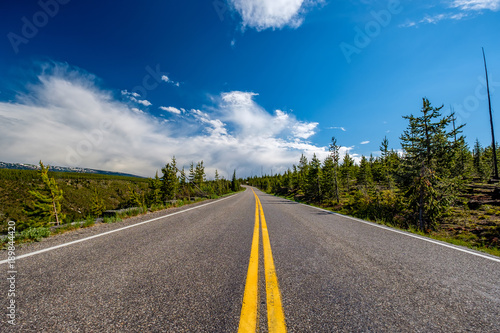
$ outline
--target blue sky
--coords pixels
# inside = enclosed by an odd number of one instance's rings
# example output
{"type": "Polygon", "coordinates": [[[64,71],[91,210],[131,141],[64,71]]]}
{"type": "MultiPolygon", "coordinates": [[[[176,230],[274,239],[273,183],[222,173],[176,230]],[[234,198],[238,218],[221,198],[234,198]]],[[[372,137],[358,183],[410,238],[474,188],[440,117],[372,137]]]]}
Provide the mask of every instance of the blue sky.
{"type": "MultiPolygon", "coordinates": [[[[150,176],[175,154],[181,166],[204,159],[210,177],[216,168],[228,178],[236,168],[241,176],[282,171],[298,161],[300,154],[325,156],[332,135],[354,157],[376,153],[382,139],[387,136],[392,148],[400,149],[399,137],[407,125],[401,116],[419,112],[422,97],[428,97],[435,107],[444,104],[446,114],[453,106],[461,122],[467,123],[464,133],[470,145],[477,138],[486,146],[490,141],[481,47],[485,48],[489,67],[493,111],[500,106],[500,0],[384,1],[356,0],[344,1],[294,0],[127,1],[7,0],[0,2],[0,161],[34,163],[41,159],[50,164],[79,166],[127,172],[150,176]]],[[[500,123],[500,116],[494,112],[494,123],[500,123]]]]}

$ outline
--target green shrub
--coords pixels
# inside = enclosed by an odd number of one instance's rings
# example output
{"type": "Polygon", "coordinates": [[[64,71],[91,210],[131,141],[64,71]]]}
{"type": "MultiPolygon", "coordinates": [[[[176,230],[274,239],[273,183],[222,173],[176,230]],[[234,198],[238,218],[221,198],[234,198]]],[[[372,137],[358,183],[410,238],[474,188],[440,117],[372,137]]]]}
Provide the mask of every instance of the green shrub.
{"type": "Polygon", "coordinates": [[[50,228],[46,227],[40,227],[36,228],[28,228],[22,231],[19,235],[19,239],[22,240],[28,239],[29,240],[39,241],[43,238],[50,236],[51,233],[50,228]]]}

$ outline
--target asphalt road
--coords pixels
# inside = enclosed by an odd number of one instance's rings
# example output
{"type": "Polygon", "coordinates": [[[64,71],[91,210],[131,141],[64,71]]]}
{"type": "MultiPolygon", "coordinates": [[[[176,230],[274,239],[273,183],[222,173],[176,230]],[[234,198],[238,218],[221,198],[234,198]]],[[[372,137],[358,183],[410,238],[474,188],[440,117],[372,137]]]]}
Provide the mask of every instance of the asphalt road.
{"type": "MultiPolygon", "coordinates": [[[[177,210],[177,214],[27,257],[18,256],[139,223],[153,217],[147,216],[117,224],[85,229],[53,237],[39,243],[17,249],[16,272],[16,327],[7,324],[8,281],[3,277],[0,284],[2,314],[0,332],[237,332],[239,324],[256,216],[256,201],[251,189],[242,193],[185,211],[189,206],[177,210]]],[[[407,234],[393,231],[264,194],[256,190],[261,202],[268,230],[286,325],[288,332],[500,332],[500,262],[497,258],[477,255],[420,239],[407,234]]],[[[258,327],[260,332],[267,332],[266,292],[261,232],[260,234],[258,327]]],[[[8,264],[2,263],[0,267],[3,276],[7,276],[8,264]]],[[[7,259],[3,250],[0,260],[7,259]]]]}

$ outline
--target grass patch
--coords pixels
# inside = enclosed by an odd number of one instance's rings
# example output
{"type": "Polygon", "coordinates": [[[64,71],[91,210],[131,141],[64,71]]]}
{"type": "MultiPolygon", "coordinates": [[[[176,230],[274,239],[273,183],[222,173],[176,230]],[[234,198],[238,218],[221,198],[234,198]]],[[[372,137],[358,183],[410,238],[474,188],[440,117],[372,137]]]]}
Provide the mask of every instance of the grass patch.
{"type": "Polygon", "coordinates": [[[57,228],[52,231],[53,234],[58,234],[70,231],[75,230],[80,228],[80,223],[74,223],[76,224],[71,223],[67,223],[69,224],[66,224],[61,227],[57,228]]]}
{"type": "Polygon", "coordinates": [[[103,219],[103,223],[113,223],[120,222],[123,220],[120,217],[116,216],[112,217],[104,217],[103,219]]]}
{"type": "Polygon", "coordinates": [[[89,216],[88,216],[83,224],[81,224],[81,228],[85,228],[93,226],[95,223],[95,219],[93,217],[89,216]]]}

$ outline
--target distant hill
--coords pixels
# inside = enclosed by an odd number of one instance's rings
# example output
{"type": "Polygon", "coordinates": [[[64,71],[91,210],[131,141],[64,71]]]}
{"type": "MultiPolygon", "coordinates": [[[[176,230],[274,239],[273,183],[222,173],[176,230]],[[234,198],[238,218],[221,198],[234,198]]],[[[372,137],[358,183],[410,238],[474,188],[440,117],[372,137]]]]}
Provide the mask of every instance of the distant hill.
{"type": "MultiPolygon", "coordinates": [[[[120,176],[124,176],[142,178],[144,178],[136,175],[124,173],[99,170],[86,168],[73,167],[50,166],[49,170],[56,172],[66,172],[83,173],[98,174],[120,176]]],[[[6,169],[29,170],[35,170],[40,169],[38,165],[18,163],[12,163],[0,162],[0,169],[6,169]]]]}

